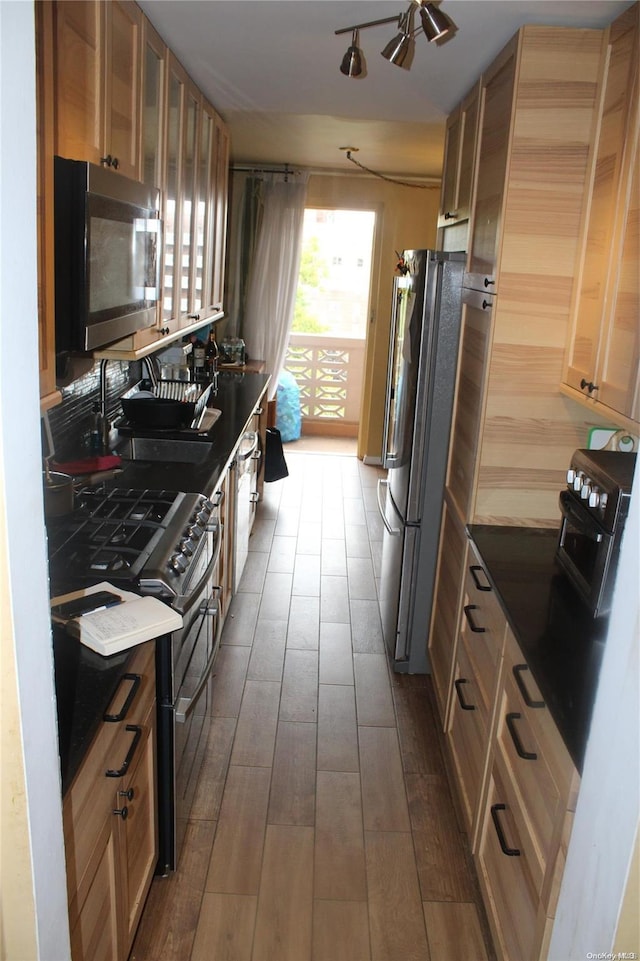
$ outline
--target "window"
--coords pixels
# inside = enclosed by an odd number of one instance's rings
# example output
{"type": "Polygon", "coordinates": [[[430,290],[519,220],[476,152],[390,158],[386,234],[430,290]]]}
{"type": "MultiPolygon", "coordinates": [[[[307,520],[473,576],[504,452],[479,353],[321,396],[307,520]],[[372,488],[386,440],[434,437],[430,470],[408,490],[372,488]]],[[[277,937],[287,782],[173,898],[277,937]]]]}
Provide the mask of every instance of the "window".
{"type": "Polygon", "coordinates": [[[292,333],[327,334],[333,339],[341,337],[365,339],[367,329],[370,279],[375,219],[375,211],[307,208],[305,212],[302,253],[292,333]]]}

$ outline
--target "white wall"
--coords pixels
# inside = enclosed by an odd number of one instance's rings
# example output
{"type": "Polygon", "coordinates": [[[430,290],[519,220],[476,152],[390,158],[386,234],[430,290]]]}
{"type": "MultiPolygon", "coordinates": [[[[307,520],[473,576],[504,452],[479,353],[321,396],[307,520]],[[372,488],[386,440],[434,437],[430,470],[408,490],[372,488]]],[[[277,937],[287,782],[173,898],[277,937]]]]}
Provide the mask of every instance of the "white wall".
{"type": "Polygon", "coordinates": [[[10,961],[67,961],[69,950],[55,704],[42,493],[38,367],[36,243],[36,161],[34,3],[1,1],[0,6],[0,507],[0,599],[0,651],[3,677],[2,732],[2,957],[10,961]]]}

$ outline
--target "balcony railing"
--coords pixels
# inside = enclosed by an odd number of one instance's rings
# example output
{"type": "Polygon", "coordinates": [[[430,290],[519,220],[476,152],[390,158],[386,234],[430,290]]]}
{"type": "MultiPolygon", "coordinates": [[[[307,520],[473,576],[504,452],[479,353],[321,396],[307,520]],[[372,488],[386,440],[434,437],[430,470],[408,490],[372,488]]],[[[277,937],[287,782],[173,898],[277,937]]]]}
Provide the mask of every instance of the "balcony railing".
{"type": "Polygon", "coordinates": [[[300,390],[300,398],[303,432],[315,432],[349,434],[356,436],[359,419],[364,366],[365,340],[341,338],[324,334],[301,334],[291,333],[284,367],[295,377],[300,390]]]}

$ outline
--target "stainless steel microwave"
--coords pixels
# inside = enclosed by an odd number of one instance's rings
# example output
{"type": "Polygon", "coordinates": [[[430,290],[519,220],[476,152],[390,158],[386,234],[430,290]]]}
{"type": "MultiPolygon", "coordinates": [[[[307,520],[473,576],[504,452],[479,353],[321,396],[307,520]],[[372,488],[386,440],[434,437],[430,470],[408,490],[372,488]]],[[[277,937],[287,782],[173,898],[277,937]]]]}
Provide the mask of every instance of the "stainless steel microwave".
{"type": "Polygon", "coordinates": [[[84,352],[101,347],[155,324],[160,296],[162,249],[162,222],[160,218],[160,195],[157,189],[128,179],[111,170],[85,162],[54,157],[55,311],[56,351],[84,352]]]}

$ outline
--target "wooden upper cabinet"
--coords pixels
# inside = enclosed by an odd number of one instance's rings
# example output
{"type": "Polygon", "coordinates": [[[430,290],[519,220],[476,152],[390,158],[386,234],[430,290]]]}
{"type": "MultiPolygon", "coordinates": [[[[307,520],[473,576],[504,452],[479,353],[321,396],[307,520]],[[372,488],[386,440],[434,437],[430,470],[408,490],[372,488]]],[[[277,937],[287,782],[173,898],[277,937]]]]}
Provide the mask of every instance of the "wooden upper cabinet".
{"type": "Polygon", "coordinates": [[[567,351],[564,381],[575,398],[583,398],[615,423],[632,427],[640,421],[638,371],[640,358],[638,252],[638,31],[639,8],[637,2],[612,24],[602,84],[602,93],[598,128],[592,159],[590,190],[587,197],[581,265],[573,307],[573,324],[567,351]]]}
{"type": "Polygon", "coordinates": [[[124,0],[112,0],[108,4],[97,0],[57,0],[54,7],[56,48],[55,84],[56,88],[56,152],[61,156],[109,166],[134,179],[139,179],[139,112],[141,32],[142,13],[135,3],[124,0]]]}
{"type": "Polygon", "coordinates": [[[141,51],[142,12],[136,3],[123,0],[111,0],[106,7],[106,52],[104,152],[103,157],[111,155],[113,166],[126,176],[136,180],[140,179],[138,132],[140,127],[141,51]]]}
{"type": "Polygon", "coordinates": [[[164,184],[164,142],[167,48],[147,19],[143,17],[142,34],[142,85],[140,101],[140,171],[141,179],[144,183],[161,189],[164,184]]]}
{"type": "Polygon", "coordinates": [[[509,155],[509,139],[512,119],[518,45],[515,39],[505,49],[482,79],[480,107],[480,122],[474,214],[472,220],[468,262],[469,286],[495,292],[497,288],[497,263],[503,205],[505,198],[507,167],[509,155]]]}
{"type": "Polygon", "coordinates": [[[223,308],[223,300],[225,273],[229,184],[229,160],[230,142],[228,128],[222,119],[216,114],[216,170],[214,180],[214,197],[213,204],[215,212],[215,224],[213,246],[213,261],[212,284],[210,301],[215,312],[221,312],[223,308]]]}
{"type": "Polygon", "coordinates": [[[40,393],[42,409],[47,409],[61,401],[61,395],[56,390],[55,365],[54,246],[53,196],[54,114],[55,107],[53,78],[54,62],[53,13],[51,4],[35,3],[37,80],[36,92],[37,112],[37,173],[38,315],[40,393]]]}
{"type": "Polygon", "coordinates": [[[468,221],[470,214],[477,139],[480,84],[478,82],[448,119],[445,137],[445,149],[443,179],[438,226],[439,230],[463,221],[468,221]]]}
{"type": "Polygon", "coordinates": [[[105,35],[105,8],[103,3],[72,0],[57,0],[54,6],[56,55],[55,63],[56,115],[55,149],[57,154],[68,158],[100,163],[103,143],[105,35]]]}

